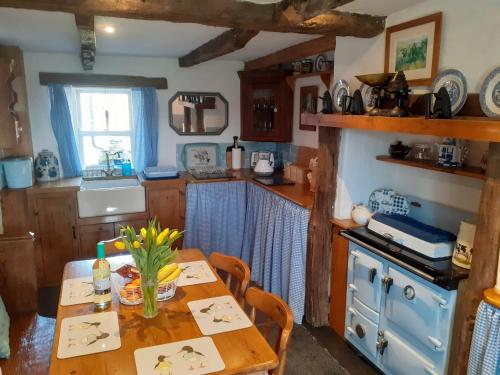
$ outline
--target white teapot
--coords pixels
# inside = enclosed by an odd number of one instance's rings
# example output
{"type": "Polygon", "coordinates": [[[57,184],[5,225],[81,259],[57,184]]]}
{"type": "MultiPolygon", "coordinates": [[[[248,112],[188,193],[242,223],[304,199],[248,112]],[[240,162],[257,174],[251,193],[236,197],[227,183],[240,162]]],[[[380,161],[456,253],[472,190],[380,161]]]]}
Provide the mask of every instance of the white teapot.
{"type": "Polygon", "coordinates": [[[361,204],[354,206],[352,211],[351,214],[352,219],[358,224],[362,225],[366,225],[373,215],[367,207],[361,204]]]}

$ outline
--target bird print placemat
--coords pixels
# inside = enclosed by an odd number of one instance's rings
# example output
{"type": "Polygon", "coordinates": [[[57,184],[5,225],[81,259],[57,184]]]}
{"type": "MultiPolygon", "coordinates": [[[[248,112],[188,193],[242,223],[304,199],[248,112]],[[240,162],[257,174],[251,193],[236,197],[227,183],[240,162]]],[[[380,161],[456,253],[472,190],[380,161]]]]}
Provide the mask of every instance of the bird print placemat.
{"type": "Polygon", "coordinates": [[[88,277],[85,277],[68,279],[64,280],[62,288],[60,304],[63,306],[75,305],[78,304],[93,303],[94,291],[92,275],[88,277]]]}
{"type": "Polygon", "coordinates": [[[185,286],[192,285],[215,282],[217,279],[215,275],[210,267],[206,261],[193,261],[191,262],[179,263],[179,266],[182,270],[177,283],[177,286],[185,286]]]}
{"type": "Polygon", "coordinates": [[[181,341],[155,346],[138,349],[134,352],[136,366],[138,375],[196,375],[207,374],[223,370],[225,365],[213,341],[209,336],[199,338],[181,341]]]}
{"type": "Polygon", "coordinates": [[[58,347],[57,358],[61,359],[102,352],[115,350],[121,347],[121,343],[117,313],[113,311],[111,312],[106,312],[66,318],[62,320],[61,325],[58,347]]]}
{"type": "Polygon", "coordinates": [[[242,329],[252,326],[252,322],[250,320],[232,296],[223,296],[188,302],[187,304],[199,328],[204,335],[211,335],[219,333],[242,329]]]}

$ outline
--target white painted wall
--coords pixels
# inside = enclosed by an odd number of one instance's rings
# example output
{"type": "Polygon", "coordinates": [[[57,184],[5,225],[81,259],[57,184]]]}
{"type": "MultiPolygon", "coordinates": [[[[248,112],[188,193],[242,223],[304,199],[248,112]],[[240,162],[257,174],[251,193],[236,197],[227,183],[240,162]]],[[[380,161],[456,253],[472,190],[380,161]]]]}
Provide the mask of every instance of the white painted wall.
{"type": "MultiPolygon", "coordinates": [[[[112,74],[137,75],[155,77],[166,77],[168,81],[168,90],[157,90],[159,105],[159,164],[176,164],[176,144],[180,143],[203,142],[232,142],[232,136],[240,134],[240,86],[237,71],[243,69],[243,63],[235,61],[212,61],[190,68],[178,68],[177,59],[116,56],[106,56],[98,55],[93,73],[100,74],[112,74]],[[169,126],[168,100],[177,92],[177,91],[202,91],[219,92],[225,97],[229,104],[229,127],[219,136],[178,136],[169,126]]],[[[80,58],[78,54],[41,53],[25,52],[24,55],[33,146],[35,156],[42,149],[46,148],[57,153],[57,146],[50,123],[50,108],[47,87],[39,85],[39,72],[82,73],[80,58]]]]}
{"type": "MultiPolygon", "coordinates": [[[[349,217],[353,203],[367,202],[370,192],[379,187],[390,187],[403,194],[409,194],[468,211],[477,211],[483,182],[473,179],[379,162],[374,159],[377,154],[386,154],[390,143],[397,139],[412,143],[417,140],[414,136],[406,135],[348,130],[343,132],[341,159],[339,165],[337,201],[334,215],[338,217],[349,217]]],[[[473,2],[466,0],[430,0],[393,14],[387,18],[387,27],[437,12],[442,11],[443,17],[440,60],[439,69],[454,68],[458,69],[465,75],[470,92],[479,92],[483,78],[500,62],[500,50],[495,41],[500,40],[500,30],[497,25],[500,12],[500,2],[496,0],[478,0],[473,2]]],[[[335,57],[335,79],[345,79],[349,82],[352,92],[361,85],[354,76],[360,74],[374,73],[383,71],[385,34],[371,39],[337,38],[335,57]]],[[[475,144],[473,158],[477,161],[481,152],[487,148],[487,144],[475,144]]],[[[418,137],[432,143],[435,137],[418,137]]]]}

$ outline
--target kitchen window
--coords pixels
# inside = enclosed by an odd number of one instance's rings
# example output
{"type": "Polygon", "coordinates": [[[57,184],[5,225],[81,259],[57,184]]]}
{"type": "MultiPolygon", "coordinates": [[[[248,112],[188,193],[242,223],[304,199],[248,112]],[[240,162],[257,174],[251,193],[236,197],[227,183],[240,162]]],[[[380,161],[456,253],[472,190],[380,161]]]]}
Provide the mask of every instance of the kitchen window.
{"type": "Polygon", "coordinates": [[[132,91],[128,89],[80,88],[73,88],[69,96],[73,96],[74,112],[73,110],[76,137],[82,169],[99,169],[106,166],[106,157],[104,151],[112,153],[120,153],[120,158],[131,159],[132,144],[133,140],[132,133],[132,91]]]}

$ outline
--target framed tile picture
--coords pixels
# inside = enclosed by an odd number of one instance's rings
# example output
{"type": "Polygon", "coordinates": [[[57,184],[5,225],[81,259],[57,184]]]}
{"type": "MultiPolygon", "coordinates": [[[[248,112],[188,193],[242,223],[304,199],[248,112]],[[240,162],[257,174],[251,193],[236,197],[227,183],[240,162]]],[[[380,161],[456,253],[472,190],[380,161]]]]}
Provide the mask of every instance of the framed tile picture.
{"type": "MultiPolygon", "coordinates": [[[[305,86],[300,88],[300,114],[309,113],[316,114],[317,112],[318,90],[318,86],[305,86]]],[[[299,124],[299,129],[302,130],[312,131],[316,131],[316,126],[303,124],[301,120],[299,124]]]]}
{"type": "Polygon", "coordinates": [[[442,12],[431,15],[410,21],[390,27],[386,29],[385,57],[384,72],[393,72],[404,71],[410,86],[420,86],[431,85],[438,69],[440,48],[442,12]]]}

